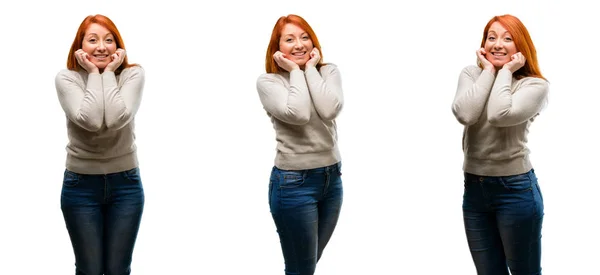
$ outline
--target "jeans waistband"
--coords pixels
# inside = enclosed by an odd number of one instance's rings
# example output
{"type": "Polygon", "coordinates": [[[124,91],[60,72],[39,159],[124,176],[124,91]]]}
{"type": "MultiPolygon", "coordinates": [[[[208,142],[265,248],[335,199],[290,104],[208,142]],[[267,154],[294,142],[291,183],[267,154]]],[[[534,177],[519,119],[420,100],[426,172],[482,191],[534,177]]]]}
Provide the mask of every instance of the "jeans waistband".
{"type": "Polygon", "coordinates": [[[299,170],[286,170],[280,169],[274,166],[272,170],[287,171],[291,171],[309,173],[320,173],[336,171],[341,172],[341,160],[340,162],[327,166],[309,169],[299,170]]]}

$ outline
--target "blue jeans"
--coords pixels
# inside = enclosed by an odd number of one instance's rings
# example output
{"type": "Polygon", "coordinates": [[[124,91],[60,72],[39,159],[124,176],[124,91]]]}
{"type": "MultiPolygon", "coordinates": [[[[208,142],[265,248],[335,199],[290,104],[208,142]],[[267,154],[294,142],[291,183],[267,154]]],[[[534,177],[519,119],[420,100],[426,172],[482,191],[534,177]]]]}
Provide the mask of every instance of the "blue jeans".
{"type": "Polygon", "coordinates": [[[533,169],[526,173],[512,176],[493,177],[481,176],[465,173],[465,184],[463,200],[463,213],[465,229],[469,247],[478,275],[508,275],[509,268],[512,275],[541,275],[541,233],[543,217],[543,198],[533,169]]]}
{"type": "Polygon", "coordinates": [[[343,194],[341,175],[341,162],[330,166],[314,169],[293,171],[280,169],[273,167],[270,179],[269,190],[269,198],[270,210],[278,232],[285,263],[285,275],[310,275],[314,274],[317,263],[321,257],[324,249],[331,237],[336,226],[341,209],[343,194]]]}
{"type": "Polygon", "coordinates": [[[65,169],[61,198],[61,207],[75,255],[76,275],[130,275],[130,268],[134,246],[140,224],[144,203],[144,194],[138,167],[127,171],[102,175],[94,175],[78,174],[65,169]]]}

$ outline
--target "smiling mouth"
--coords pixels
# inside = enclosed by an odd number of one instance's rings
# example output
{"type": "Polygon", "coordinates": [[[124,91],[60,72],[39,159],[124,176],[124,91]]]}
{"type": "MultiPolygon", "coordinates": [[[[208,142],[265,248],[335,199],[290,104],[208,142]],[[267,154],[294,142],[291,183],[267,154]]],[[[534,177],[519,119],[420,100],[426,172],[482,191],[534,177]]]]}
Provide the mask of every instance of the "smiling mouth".
{"type": "Polygon", "coordinates": [[[93,55],[95,59],[102,61],[108,58],[108,55],[104,54],[99,54],[97,55],[93,55]]]}
{"type": "Polygon", "coordinates": [[[493,52],[492,55],[495,56],[506,56],[506,53],[497,52],[493,52]]]}
{"type": "Polygon", "coordinates": [[[302,51],[304,52],[299,52],[293,53],[290,55],[297,57],[303,57],[306,53],[306,51],[302,51]]]}

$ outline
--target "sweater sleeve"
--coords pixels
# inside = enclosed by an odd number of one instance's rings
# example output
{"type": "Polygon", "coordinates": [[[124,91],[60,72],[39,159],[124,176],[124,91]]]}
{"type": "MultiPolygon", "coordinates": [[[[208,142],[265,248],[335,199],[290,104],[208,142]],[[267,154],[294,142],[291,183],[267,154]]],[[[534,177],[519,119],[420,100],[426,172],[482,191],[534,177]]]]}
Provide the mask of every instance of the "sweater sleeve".
{"type": "Polygon", "coordinates": [[[488,103],[487,118],[490,124],[499,127],[507,127],[517,125],[525,122],[539,113],[546,102],[549,88],[548,82],[540,78],[530,77],[524,80],[514,93],[511,92],[512,80],[513,82],[512,73],[507,69],[501,69],[498,73],[488,103]]]}
{"type": "Polygon", "coordinates": [[[96,132],[102,128],[103,120],[103,111],[104,106],[102,88],[102,78],[100,74],[94,73],[88,75],[86,87],[82,87],[81,82],[77,80],[73,72],[68,70],[63,70],[56,75],[55,80],[55,84],[60,104],[68,119],[78,126],[90,132],[96,132]]]}
{"type": "Polygon", "coordinates": [[[334,120],[342,110],[344,102],[341,77],[336,65],[329,64],[321,67],[320,74],[314,66],[306,70],[305,74],[313,104],[321,119],[328,121],[329,120],[334,120]]]}
{"type": "Polygon", "coordinates": [[[123,84],[119,87],[114,72],[103,72],[102,77],[104,90],[105,110],[105,121],[108,129],[117,130],[122,128],[133,120],[140,106],[145,82],[145,74],[143,68],[136,66],[127,69],[121,72],[121,81],[123,84]]]}
{"type": "Polygon", "coordinates": [[[290,71],[290,84],[288,89],[283,80],[272,74],[264,74],[259,77],[257,81],[257,88],[261,102],[265,110],[277,119],[289,124],[300,125],[306,124],[310,119],[310,97],[303,71],[298,69],[290,71]]]}
{"type": "Polygon", "coordinates": [[[467,126],[477,123],[482,114],[484,108],[488,100],[489,95],[494,82],[494,75],[486,70],[482,70],[481,74],[475,79],[474,73],[470,69],[471,66],[464,68],[460,74],[457,88],[452,107],[453,114],[460,123],[467,126]]]}

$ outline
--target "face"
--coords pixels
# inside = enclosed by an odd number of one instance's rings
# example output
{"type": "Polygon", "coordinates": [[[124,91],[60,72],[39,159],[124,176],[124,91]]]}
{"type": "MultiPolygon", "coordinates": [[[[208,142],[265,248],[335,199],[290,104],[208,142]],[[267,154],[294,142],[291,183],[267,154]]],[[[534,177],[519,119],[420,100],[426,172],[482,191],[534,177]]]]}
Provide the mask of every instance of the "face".
{"type": "Polygon", "coordinates": [[[98,24],[94,23],[88,27],[85,33],[84,38],[82,44],[82,50],[86,52],[90,56],[90,61],[94,64],[100,69],[104,68],[112,61],[110,56],[116,52],[117,48],[116,42],[113,35],[104,27],[98,24]]]}
{"type": "Polygon", "coordinates": [[[302,29],[294,24],[288,23],[283,28],[281,37],[279,43],[279,50],[287,56],[287,58],[293,61],[302,68],[310,58],[310,53],[313,49],[313,45],[312,41],[307,33],[302,29]]]}
{"type": "Polygon", "coordinates": [[[494,22],[489,29],[484,48],[486,52],[486,56],[487,60],[491,62],[497,69],[501,68],[503,65],[511,61],[511,56],[518,52],[517,51],[516,46],[510,33],[498,22],[494,22]]]}

